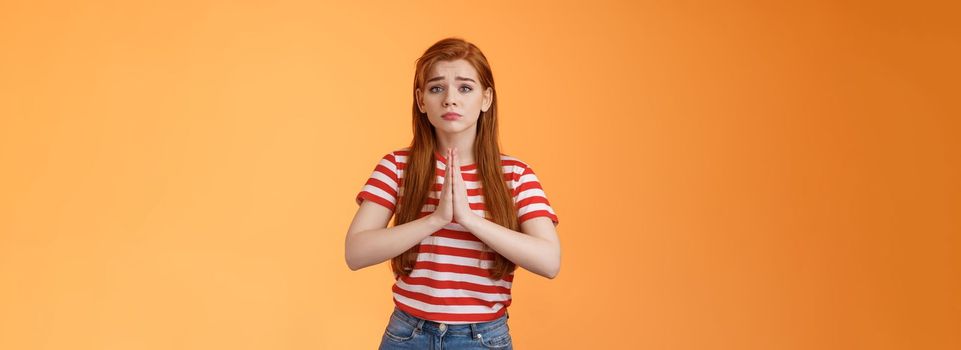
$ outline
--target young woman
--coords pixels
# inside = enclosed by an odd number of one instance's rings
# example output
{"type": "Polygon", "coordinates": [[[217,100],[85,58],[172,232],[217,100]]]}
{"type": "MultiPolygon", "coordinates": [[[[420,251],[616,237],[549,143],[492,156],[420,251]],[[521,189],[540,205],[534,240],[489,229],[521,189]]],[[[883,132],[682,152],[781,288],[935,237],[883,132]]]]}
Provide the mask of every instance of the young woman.
{"type": "Polygon", "coordinates": [[[531,167],[520,160],[500,153],[498,144],[496,92],[492,73],[486,58],[476,46],[459,38],[447,38],[435,43],[417,60],[413,90],[413,139],[409,147],[393,151],[382,158],[356,198],[359,208],[348,230],[344,258],[352,271],[389,260],[396,280],[392,288],[395,307],[381,340],[381,349],[461,349],[512,348],[506,310],[511,302],[510,290],[516,265],[547,278],[555,278],[560,268],[560,245],[555,229],[558,219],[531,167]],[[392,215],[395,225],[387,227],[392,215]]]}

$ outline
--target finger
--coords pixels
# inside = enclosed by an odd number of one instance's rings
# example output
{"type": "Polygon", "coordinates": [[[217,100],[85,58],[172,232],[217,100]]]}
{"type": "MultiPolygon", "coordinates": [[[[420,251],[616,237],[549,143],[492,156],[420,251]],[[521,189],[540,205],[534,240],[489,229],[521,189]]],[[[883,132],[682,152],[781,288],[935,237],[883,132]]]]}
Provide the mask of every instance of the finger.
{"type": "Polygon", "coordinates": [[[453,181],[452,182],[453,177],[453,173],[451,169],[452,150],[449,147],[447,150],[447,166],[445,172],[445,182],[449,184],[446,194],[452,195],[453,181]]]}
{"type": "Polygon", "coordinates": [[[459,179],[460,181],[459,162],[459,158],[457,154],[457,148],[452,149],[452,175],[454,178],[452,183],[457,187],[458,192],[460,188],[459,186],[460,184],[459,179]]]}
{"type": "Polygon", "coordinates": [[[455,165],[456,163],[455,172],[456,177],[457,175],[457,182],[462,190],[463,189],[465,185],[461,171],[461,163],[460,158],[459,156],[455,156],[455,165]]]}
{"type": "Polygon", "coordinates": [[[457,166],[456,165],[458,161],[457,156],[457,150],[455,147],[451,152],[451,166],[454,170],[455,171],[457,170],[457,166]]]}
{"type": "Polygon", "coordinates": [[[466,185],[460,168],[461,164],[459,157],[455,149],[454,167],[454,171],[453,176],[455,177],[453,181],[454,188],[454,195],[458,200],[462,201],[467,204],[466,185]]]}

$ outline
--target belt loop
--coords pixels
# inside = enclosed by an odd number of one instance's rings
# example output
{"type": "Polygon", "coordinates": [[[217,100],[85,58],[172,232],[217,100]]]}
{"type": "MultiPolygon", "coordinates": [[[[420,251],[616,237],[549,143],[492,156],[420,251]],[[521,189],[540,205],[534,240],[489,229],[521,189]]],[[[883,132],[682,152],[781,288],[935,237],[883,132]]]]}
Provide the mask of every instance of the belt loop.
{"type": "Polygon", "coordinates": [[[416,328],[419,331],[423,331],[423,325],[424,325],[426,321],[425,319],[418,318],[417,317],[418,321],[416,328]]]}
{"type": "Polygon", "coordinates": [[[471,338],[474,339],[478,339],[478,335],[479,335],[476,325],[478,325],[475,323],[470,323],[471,338]]]}

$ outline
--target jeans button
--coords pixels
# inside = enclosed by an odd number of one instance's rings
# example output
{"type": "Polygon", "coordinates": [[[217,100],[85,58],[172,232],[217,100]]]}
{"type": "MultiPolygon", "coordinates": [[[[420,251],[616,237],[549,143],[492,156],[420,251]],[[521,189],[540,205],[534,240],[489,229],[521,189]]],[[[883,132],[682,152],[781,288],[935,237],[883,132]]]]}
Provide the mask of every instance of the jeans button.
{"type": "Polygon", "coordinates": [[[446,324],[440,323],[439,325],[439,329],[442,331],[446,330],[447,326],[446,324]]]}

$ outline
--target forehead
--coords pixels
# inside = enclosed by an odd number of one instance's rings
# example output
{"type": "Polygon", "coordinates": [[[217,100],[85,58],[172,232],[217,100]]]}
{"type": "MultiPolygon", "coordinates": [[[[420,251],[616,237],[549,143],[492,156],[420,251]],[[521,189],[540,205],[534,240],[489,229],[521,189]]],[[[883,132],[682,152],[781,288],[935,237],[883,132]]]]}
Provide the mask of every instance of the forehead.
{"type": "Polygon", "coordinates": [[[435,63],[432,67],[430,72],[426,78],[429,79],[439,76],[444,76],[446,80],[453,80],[456,76],[471,78],[477,81],[477,73],[473,66],[465,60],[461,59],[453,61],[440,61],[435,63]]]}

